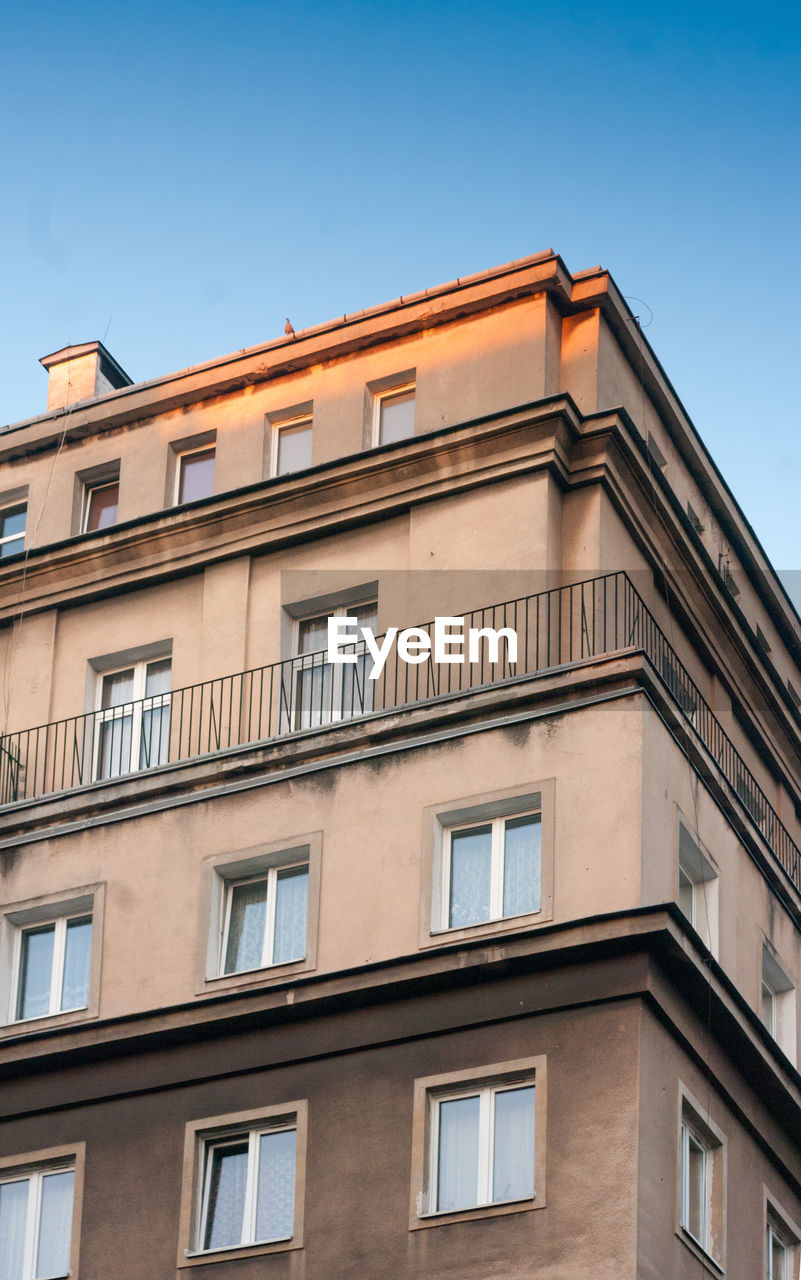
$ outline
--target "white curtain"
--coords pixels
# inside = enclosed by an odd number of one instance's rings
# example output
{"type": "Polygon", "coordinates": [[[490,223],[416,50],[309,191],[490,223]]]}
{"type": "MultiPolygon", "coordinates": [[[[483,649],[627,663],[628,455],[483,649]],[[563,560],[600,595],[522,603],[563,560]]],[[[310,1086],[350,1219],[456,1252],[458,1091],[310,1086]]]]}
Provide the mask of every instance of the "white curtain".
{"type": "Polygon", "coordinates": [[[255,1241],[265,1241],[291,1236],[293,1232],[296,1140],[296,1133],[293,1129],[260,1135],[259,1154],[256,1227],[255,1241]]]}
{"type": "Polygon", "coordinates": [[[25,1180],[0,1184],[0,1280],[19,1280],[22,1274],[29,1181],[25,1180]]]}
{"type": "Polygon", "coordinates": [[[488,920],[490,915],[491,857],[491,826],[453,832],[451,840],[449,926],[462,927],[488,920]]]}
{"type": "Polygon", "coordinates": [[[74,1171],[69,1170],[44,1176],[42,1180],[41,1210],[37,1259],[35,1274],[36,1278],[63,1277],[69,1273],[74,1182],[74,1171]]]}
{"type": "Polygon", "coordinates": [[[91,917],[68,922],[66,929],[66,940],[61,1008],[65,1010],[85,1008],[88,1003],[88,996],[92,925],[91,917]]]}
{"type": "Polygon", "coordinates": [[[534,1192],[534,1086],[498,1092],[493,1096],[495,1105],[492,1202],[530,1198],[534,1192]]]}
{"type": "Polygon", "coordinates": [[[541,823],[538,815],[506,821],[505,830],[503,915],[507,917],[540,910],[541,823]]]}
{"type": "Polygon", "coordinates": [[[305,954],[306,945],[308,888],[308,869],[303,867],[280,870],[277,877],[273,958],[273,963],[279,964],[302,958],[305,954]]]}
{"type": "Polygon", "coordinates": [[[441,1102],[439,1106],[437,1193],[436,1209],[441,1210],[453,1210],[475,1206],[477,1202],[479,1125],[480,1100],[478,1095],[441,1102]]]}
{"type": "Polygon", "coordinates": [[[233,973],[261,967],[266,917],[267,880],[257,882],[237,885],[232,888],[229,928],[225,962],[225,973],[233,973]]]}
{"type": "Polygon", "coordinates": [[[207,1215],[203,1246],[206,1250],[243,1243],[244,1211],[247,1180],[248,1156],[248,1143],[246,1139],[235,1145],[214,1148],[211,1153],[209,1169],[207,1175],[210,1179],[207,1215]]]}

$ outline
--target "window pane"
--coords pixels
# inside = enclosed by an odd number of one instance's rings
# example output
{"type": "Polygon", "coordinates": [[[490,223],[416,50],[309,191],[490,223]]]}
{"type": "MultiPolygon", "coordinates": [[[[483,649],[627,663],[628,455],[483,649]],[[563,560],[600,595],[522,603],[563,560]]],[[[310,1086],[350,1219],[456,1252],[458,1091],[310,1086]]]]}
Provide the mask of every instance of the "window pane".
{"type": "Polygon", "coordinates": [[[775,998],[773,991],[763,978],[761,985],[760,1002],[760,1018],[767,1029],[773,1034],[774,1026],[775,998]]]}
{"type": "Polygon", "coordinates": [[[134,668],[122,671],[115,672],[105,676],[103,680],[101,705],[104,710],[124,705],[133,699],[134,668]]]}
{"type": "Polygon", "coordinates": [[[277,466],[277,475],[283,475],[310,467],[312,463],[312,424],[304,424],[293,427],[286,427],[279,430],[278,435],[277,466]]]}
{"type": "Polygon", "coordinates": [[[495,1094],[493,1166],[493,1202],[528,1198],[534,1195],[534,1086],[501,1091],[495,1094]]]}
{"type": "Polygon", "coordinates": [[[505,829],[503,916],[512,916],[529,912],[539,911],[541,903],[540,882],[541,847],[541,822],[538,814],[506,821],[505,829]]]}
{"type": "Polygon", "coordinates": [[[0,558],[5,558],[23,551],[24,549],[24,536],[0,543],[0,558]]]}
{"type": "Polygon", "coordinates": [[[229,929],[224,972],[232,973],[261,967],[266,918],[267,880],[251,883],[234,885],[230,892],[231,896],[229,929]]]}
{"type": "Polygon", "coordinates": [[[131,771],[132,715],[119,715],[102,722],[99,727],[99,743],[98,778],[110,778],[131,771]]]}
{"type": "Polygon", "coordinates": [[[690,922],[694,924],[694,903],[693,882],[687,874],[683,867],[679,866],[679,883],[678,904],[680,908],[690,922]]]}
{"type": "Polygon", "coordinates": [[[91,531],[113,526],[117,520],[119,485],[115,483],[96,487],[89,490],[86,517],[86,530],[91,531]]]}
{"type": "Polygon", "coordinates": [[[171,659],[166,658],[148,664],[146,670],[145,697],[151,697],[171,692],[171,659]]]}
{"type": "Polygon", "coordinates": [[[298,651],[300,655],[327,649],[328,615],[322,617],[306,619],[300,622],[299,629],[299,642],[298,651]]]}
{"type": "Polygon", "coordinates": [[[0,1280],[20,1280],[23,1265],[29,1179],[0,1184],[0,1265],[0,1280]]]}
{"type": "MultiPolygon", "coordinates": [[[[346,664],[342,666],[342,714],[343,718],[367,714],[373,709],[373,697],[375,685],[368,677],[368,673],[372,668],[372,660],[366,652],[365,642],[361,638],[357,643],[344,651],[360,654],[355,664],[346,664]]],[[[347,607],[347,615],[357,618],[354,628],[358,636],[360,627],[369,629],[375,637],[377,630],[377,604],[372,602],[367,604],[347,607]]]]}
{"type": "Polygon", "coordinates": [[[37,1261],[34,1273],[36,1280],[48,1280],[52,1277],[62,1277],[69,1274],[74,1178],[74,1170],[45,1175],[42,1180],[41,1210],[38,1243],[37,1261]]]}
{"type": "Polygon", "coordinates": [[[386,444],[414,436],[414,415],[415,393],[413,388],[394,395],[388,395],[381,398],[379,412],[380,416],[379,443],[386,444]]]}
{"type": "Polygon", "coordinates": [[[21,535],[24,534],[26,525],[26,507],[22,509],[5,513],[2,518],[2,523],[0,526],[0,537],[6,538],[17,534],[21,535]]]}
{"type": "Polygon", "coordinates": [[[688,1181],[688,1219],[685,1225],[690,1233],[699,1243],[704,1244],[705,1192],[705,1150],[690,1132],[689,1136],[687,1177],[688,1181]]]}
{"type": "Polygon", "coordinates": [[[20,973],[17,1018],[28,1018],[46,1015],[49,1011],[55,926],[51,925],[23,932],[21,943],[20,973]]]}
{"type": "Polygon", "coordinates": [[[438,1210],[453,1210],[475,1206],[478,1199],[478,1154],[480,1101],[478,1095],[442,1102],[439,1106],[439,1134],[436,1206],[438,1210]]]}
{"type": "Polygon", "coordinates": [[[179,461],[180,468],[178,502],[182,503],[189,502],[210,496],[213,492],[213,481],[215,449],[211,448],[199,452],[182,456],[179,461]]]}
{"type": "Polygon", "coordinates": [[[142,730],[140,746],[139,769],[152,768],[167,762],[169,753],[170,709],[168,705],[142,711],[142,730]]]}
{"type": "Polygon", "coordinates": [[[264,1241],[291,1236],[293,1232],[296,1135],[294,1129],[261,1135],[259,1139],[259,1158],[257,1196],[256,1241],[264,1241]]]}
{"type": "Polygon", "coordinates": [[[491,835],[491,826],[452,832],[451,839],[449,926],[454,927],[465,926],[488,920],[490,915],[491,835]]]}
{"type": "Polygon", "coordinates": [[[92,925],[91,916],[76,920],[72,920],[67,923],[63,982],[61,1006],[62,1010],[85,1008],[88,1004],[92,925]]]}
{"type": "Polygon", "coordinates": [[[208,1205],[203,1244],[204,1249],[220,1248],[242,1243],[244,1236],[244,1213],[247,1178],[248,1154],[248,1140],[212,1148],[207,1175],[209,1180],[208,1193],[208,1205]]]}
{"type": "Polygon", "coordinates": [[[769,1280],[788,1280],[788,1251],[781,1239],[769,1228],[769,1280]]]}
{"type": "Polygon", "coordinates": [[[308,887],[308,867],[296,867],[279,871],[277,878],[273,956],[273,963],[283,963],[304,957],[306,949],[308,887]]]}

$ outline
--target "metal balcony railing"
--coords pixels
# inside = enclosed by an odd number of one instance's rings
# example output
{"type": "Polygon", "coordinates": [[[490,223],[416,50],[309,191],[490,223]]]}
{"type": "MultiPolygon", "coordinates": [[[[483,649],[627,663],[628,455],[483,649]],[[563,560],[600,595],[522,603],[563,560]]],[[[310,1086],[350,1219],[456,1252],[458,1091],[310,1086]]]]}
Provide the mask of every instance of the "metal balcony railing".
{"type": "MultiPolygon", "coordinates": [[[[0,805],[12,805],[34,798],[199,757],[414,706],[548,672],[582,661],[634,649],[646,655],[685,719],[791,879],[801,889],[801,852],[625,572],[617,572],[472,611],[464,616],[464,629],[510,628],[517,634],[517,661],[509,662],[509,648],[503,638],[494,657],[483,641],[476,661],[459,664],[435,663],[432,655],[416,665],[401,661],[394,646],[377,680],[368,678],[373,663],[362,643],[343,650],[356,660],[344,666],[330,665],[324,650],[0,737],[0,805]]],[[[427,636],[433,636],[433,622],[419,628],[427,636]]]]}

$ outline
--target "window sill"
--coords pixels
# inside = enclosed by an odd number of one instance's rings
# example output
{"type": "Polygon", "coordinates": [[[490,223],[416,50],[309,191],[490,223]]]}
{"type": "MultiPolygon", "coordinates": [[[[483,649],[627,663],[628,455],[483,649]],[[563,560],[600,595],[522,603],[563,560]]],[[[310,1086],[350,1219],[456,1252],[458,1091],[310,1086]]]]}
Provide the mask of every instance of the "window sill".
{"type": "Polygon", "coordinates": [[[725,1276],[725,1268],[683,1227],[676,1229],[676,1235],[693,1254],[705,1267],[710,1274],[716,1277],[725,1276]]]}
{"type": "Polygon", "coordinates": [[[234,973],[210,976],[203,979],[196,989],[196,995],[205,996],[212,992],[235,990],[259,985],[298,974],[313,971],[316,966],[311,958],[306,956],[301,959],[234,973]]]}
{"type": "Polygon", "coordinates": [[[520,1200],[506,1201],[455,1210],[442,1210],[418,1214],[410,1223],[410,1230],[421,1229],[476,1219],[501,1216],[545,1208],[545,1199],[536,1197],[520,1200]]]}
{"type": "Polygon", "coordinates": [[[11,1020],[4,1024],[0,1025],[0,1039],[63,1026],[90,1020],[98,1016],[98,1009],[88,1006],[79,1009],[65,1011],[53,1014],[47,1014],[24,1019],[11,1020]]]}
{"type": "Polygon", "coordinates": [[[421,939],[420,947],[432,947],[479,937],[524,930],[541,924],[550,923],[553,918],[552,910],[545,906],[539,911],[516,916],[504,917],[477,923],[469,926],[431,929],[426,936],[421,939]]]}
{"type": "Polygon", "coordinates": [[[233,1259],[255,1257],[302,1247],[302,1241],[294,1235],[267,1242],[256,1243],[249,1245],[235,1245],[209,1250],[185,1250],[178,1262],[178,1267],[186,1267],[211,1263],[219,1263],[233,1259]]]}

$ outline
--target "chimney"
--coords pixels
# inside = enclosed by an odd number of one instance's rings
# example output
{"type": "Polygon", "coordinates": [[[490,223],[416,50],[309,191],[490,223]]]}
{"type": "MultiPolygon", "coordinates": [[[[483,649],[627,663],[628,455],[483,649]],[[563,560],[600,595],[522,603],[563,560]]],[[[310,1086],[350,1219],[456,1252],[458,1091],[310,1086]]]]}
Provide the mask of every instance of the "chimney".
{"type": "Polygon", "coordinates": [[[116,389],[133,384],[132,380],[99,341],[68,346],[42,358],[40,362],[49,373],[47,404],[47,411],[81,401],[94,399],[116,389]]]}

